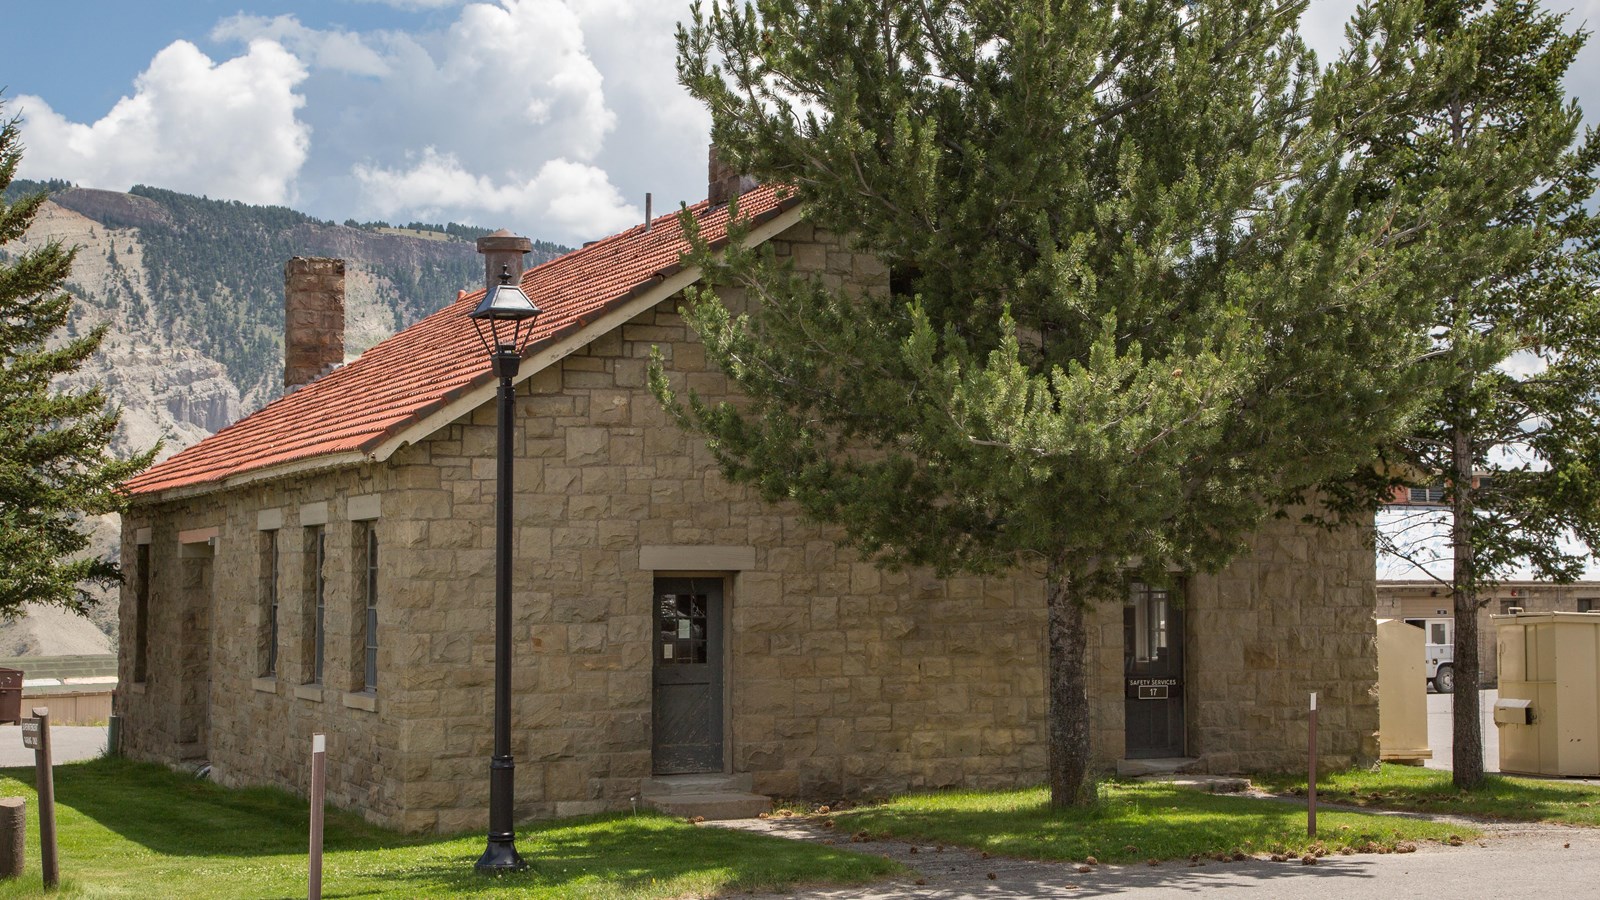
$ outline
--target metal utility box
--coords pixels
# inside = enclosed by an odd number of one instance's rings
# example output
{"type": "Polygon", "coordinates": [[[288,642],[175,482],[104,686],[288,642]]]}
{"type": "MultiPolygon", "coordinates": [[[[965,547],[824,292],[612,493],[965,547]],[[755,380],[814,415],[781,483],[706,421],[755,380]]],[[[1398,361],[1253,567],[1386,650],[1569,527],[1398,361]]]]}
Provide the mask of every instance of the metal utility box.
{"type": "Polygon", "coordinates": [[[23,687],[23,670],[0,667],[0,724],[17,724],[21,722],[21,706],[23,687]]]}
{"type": "Polygon", "coordinates": [[[1505,772],[1558,776],[1600,776],[1600,613],[1524,612],[1490,617],[1495,622],[1500,696],[1495,709],[1495,722],[1499,729],[1500,769],[1505,772]]]}
{"type": "Polygon", "coordinates": [[[1425,634],[1422,629],[1401,620],[1379,619],[1377,625],[1380,757],[1384,760],[1414,764],[1433,757],[1428,741],[1427,688],[1425,634]]]}

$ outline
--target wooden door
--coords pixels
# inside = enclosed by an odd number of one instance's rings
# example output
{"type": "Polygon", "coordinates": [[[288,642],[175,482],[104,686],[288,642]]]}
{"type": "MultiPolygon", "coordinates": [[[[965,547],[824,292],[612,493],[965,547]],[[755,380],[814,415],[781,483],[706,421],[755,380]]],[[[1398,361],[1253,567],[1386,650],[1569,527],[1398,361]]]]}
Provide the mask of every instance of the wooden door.
{"type": "Polygon", "coordinates": [[[1182,614],[1167,591],[1134,582],[1130,587],[1124,608],[1124,632],[1126,757],[1130,759],[1182,757],[1185,751],[1184,631],[1182,614]]]}
{"type": "Polygon", "coordinates": [[[657,578],[654,591],[653,690],[653,754],[655,774],[721,773],[724,769],[723,726],[723,584],[721,578],[657,578]]]}

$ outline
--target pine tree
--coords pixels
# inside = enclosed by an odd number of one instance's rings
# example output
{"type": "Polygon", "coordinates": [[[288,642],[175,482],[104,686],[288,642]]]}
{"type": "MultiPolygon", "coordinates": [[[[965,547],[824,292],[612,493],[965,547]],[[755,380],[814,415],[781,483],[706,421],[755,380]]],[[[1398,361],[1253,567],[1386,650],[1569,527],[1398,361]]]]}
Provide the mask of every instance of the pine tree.
{"type": "MultiPolygon", "coordinates": [[[[1404,25],[1417,47],[1410,70],[1414,107],[1389,125],[1407,173],[1396,189],[1452,199],[1444,251],[1428,266],[1432,345],[1427,362],[1438,393],[1402,449],[1416,470],[1443,481],[1450,507],[1451,591],[1455,624],[1452,776],[1458,788],[1476,787],[1483,779],[1478,627],[1481,590],[1523,563],[1550,581],[1571,581],[1581,574],[1587,549],[1600,547],[1600,256],[1600,223],[1585,207],[1595,196],[1600,139],[1592,129],[1579,141],[1581,113],[1560,84],[1587,35],[1564,31],[1564,16],[1544,12],[1534,0],[1432,0],[1404,25]],[[1575,539],[1580,553],[1562,546],[1575,539]]],[[[1416,547],[1400,539],[1387,549],[1421,564],[1416,547]]]]}
{"type": "Polygon", "coordinates": [[[678,32],[680,79],[710,110],[718,152],[745,171],[794,190],[815,225],[845,235],[892,266],[891,291],[847,297],[783,264],[768,247],[696,253],[709,287],[691,293],[684,311],[715,361],[750,399],[736,406],[674,396],[658,363],[651,384],[681,424],[703,434],[727,475],[840,528],[850,546],[885,565],[928,565],[945,574],[1036,567],[1047,575],[1049,787],[1057,806],[1081,800],[1089,753],[1086,608],[1119,597],[1127,577],[1167,584],[1171,571],[1215,571],[1235,557],[1266,518],[1293,508],[1320,516],[1319,489],[1372,469],[1375,447],[1395,438],[1425,394],[1423,261],[1436,255],[1438,199],[1397,191],[1404,161],[1387,140],[1388,109],[1413,101],[1393,89],[1407,71],[1410,36],[1385,31],[1322,71],[1296,34],[1303,3],[1244,0],[989,3],[954,0],[768,0],[749,6],[723,0],[678,32]],[[716,299],[718,284],[745,289],[754,309],[735,317],[716,299]]]}
{"type": "MultiPolygon", "coordinates": [[[[0,454],[0,615],[17,616],[25,603],[56,605],[84,613],[92,602],[84,584],[112,585],[121,577],[115,561],[82,556],[89,543],[83,517],[121,509],[118,485],[150,463],[154,450],[124,461],[113,458],[108,449],[118,419],[100,390],[57,390],[52,381],[77,370],[102,342],[104,326],[78,337],[63,339],[57,334],[68,322],[73,299],[60,289],[70,273],[74,252],[54,243],[8,257],[0,267],[0,454]]],[[[0,246],[22,237],[46,196],[42,193],[0,204],[0,246]]],[[[5,118],[0,107],[0,192],[12,181],[22,154],[17,119],[5,118]]]]}

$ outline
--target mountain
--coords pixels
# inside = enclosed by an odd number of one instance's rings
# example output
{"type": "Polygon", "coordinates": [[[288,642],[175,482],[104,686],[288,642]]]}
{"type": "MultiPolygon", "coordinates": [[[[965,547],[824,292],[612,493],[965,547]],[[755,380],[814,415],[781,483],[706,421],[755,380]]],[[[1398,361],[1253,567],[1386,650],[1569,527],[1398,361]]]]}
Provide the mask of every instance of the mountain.
{"type": "MultiPolygon", "coordinates": [[[[483,265],[472,241],[490,230],[455,224],[410,223],[401,229],[382,222],[334,224],[283,207],[249,205],[137,185],[128,193],[79,188],[66,183],[17,181],[7,187],[7,199],[44,190],[51,194],[25,236],[0,250],[16,254],[52,239],[79,248],[67,289],[76,300],[67,332],[73,335],[103,323],[110,326],[101,352],[66,384],[100,383],[124,412],[114,447],[122,453],[163,441],[163,459],[282,394],[284,309],[282,265],[292,256],[334,256],[346,260],[346,351],[349,358],[452,301],[460,290],[482,287],[483,265]]],[[[95,522],[97,552],[116,552],[116,521],[95,522]]],[[[530,267],[564,253],[568,248],[535,240],[530,267]]],[[[115,603],[103,603],[94,620],[108,636],[116,633],[115,603]]],[[[7,629],[21,627],[15,622],[0,628],[0,647],[7,629]]],[[[45,627],[35,616],[27,627],[45,627]]]]}

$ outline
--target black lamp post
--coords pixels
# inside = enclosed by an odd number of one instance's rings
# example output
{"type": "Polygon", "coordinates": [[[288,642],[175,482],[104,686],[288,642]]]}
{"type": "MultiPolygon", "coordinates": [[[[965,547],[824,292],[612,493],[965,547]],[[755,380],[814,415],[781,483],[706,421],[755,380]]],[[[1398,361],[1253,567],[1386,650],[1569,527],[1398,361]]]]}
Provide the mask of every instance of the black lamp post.
{"type": "Polygon", "coordinates": [[[512,461],[512,434],[515,390],[513,380],[518,371],[523,344],[531,337],[533,324],[540,311],[514,281],[508,266],[504,266],[498,284],[490,287],[481,303],[469,315],[493,362],[495,374],[499,377],[497,476],[495,515],[496,539],[494,751],[490,766],[490,802],[487,847],[475,866],[478,871],[495,874],[525,869],[526,865],[514,845],[514,767],[510,736],[512,461]]]}

